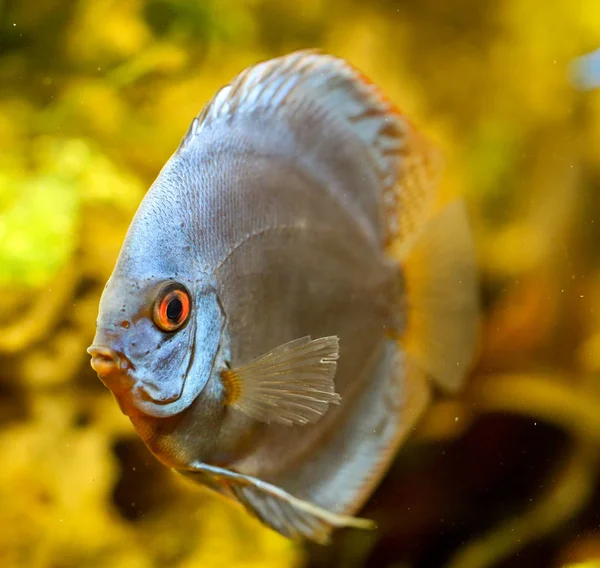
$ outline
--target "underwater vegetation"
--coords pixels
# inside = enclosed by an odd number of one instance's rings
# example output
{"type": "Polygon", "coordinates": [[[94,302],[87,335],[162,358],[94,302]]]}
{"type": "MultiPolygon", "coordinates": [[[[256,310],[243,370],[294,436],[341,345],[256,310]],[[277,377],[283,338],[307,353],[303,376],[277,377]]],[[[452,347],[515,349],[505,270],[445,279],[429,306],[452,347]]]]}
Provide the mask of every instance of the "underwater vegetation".
{"type": "Polygon", "coordinates": [[[0,567],[112,567],[195,566],[488,567],[532,567],[595,566],[600,551],[600,90],[577,91],[568,77],[571,60],[600,47],[600,4],[592,0],[558,0],[544,7],[536,0],[459,1],[353,0],[303,0],[292,5],[274,0],[82,0],[73,2],[0,0],[0,448],[4,459],[0,474],[0,567]],[[376,532],[340,531],[330,547],[299,547],[260,525],[235,506],[179,480],[150,455],[91,368],[86,348],[92,341],[99,298],[138,203],[194,117],[215,91],[248,64],[304,47],[319,47],[348,59],[367,74],[440,145],[445,155],[444,196],[464,195],[470,211],[479,260],[484,317],[480,356],[466,389],[457,398],[437,398],[361,515],[377,521],[376,532]]]}

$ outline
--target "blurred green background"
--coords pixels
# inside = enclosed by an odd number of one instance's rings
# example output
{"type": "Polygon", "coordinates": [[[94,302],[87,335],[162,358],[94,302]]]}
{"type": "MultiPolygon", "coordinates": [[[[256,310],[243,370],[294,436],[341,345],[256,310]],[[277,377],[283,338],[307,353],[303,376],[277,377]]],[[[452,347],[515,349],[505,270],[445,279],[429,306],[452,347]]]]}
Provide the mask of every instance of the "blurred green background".
{"type": "Polygon", "coordinates": [[[296,0],[0,0],[0,456],[0,567],[322,567],[560,567],[600,560],[600,92],[578,92],[568,83],[571,58],[600,46],[600,2],[596,0],[419,0],[296,0]],[[374,533],[339,532],[330,548],[295,546],[207,492],[185,488],[148,453],[89,366],[86,350],[93,336],[98,299],[137,204],[199,110],[217,89],[248,64],[302,47],[319,47],[349,59],[382,87],[404,112],[442,147],[446,157],[443,193],[467,196],[477,240],[485,314],[481,357],[467,389],[459,398],[436,400],[363,513],[379,522],[374,533]]]}

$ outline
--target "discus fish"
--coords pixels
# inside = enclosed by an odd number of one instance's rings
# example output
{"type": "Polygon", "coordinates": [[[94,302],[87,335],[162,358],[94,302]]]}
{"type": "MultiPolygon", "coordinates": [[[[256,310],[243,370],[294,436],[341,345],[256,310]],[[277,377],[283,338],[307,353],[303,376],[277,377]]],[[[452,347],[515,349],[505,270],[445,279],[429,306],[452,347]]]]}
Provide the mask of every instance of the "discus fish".
{"type": "Polygon", "coordinates": [[[91,363],[154,456],[172,469],[241,503],[256,518],[287,537],[326,543],[335,527],[370,527],[372,522],[354,516],[382,478],[397,450],[428,403],[433,385],[454,393],[461,386],[474,357],[478,325],[478,306],[474,251],[465,208],[460,200],[433,214],[440,155],[375,86],[343,59],[313,51],[301,51],[251,66],[220,90],[199,114],[139,206],[100,302],[91,363]]]}

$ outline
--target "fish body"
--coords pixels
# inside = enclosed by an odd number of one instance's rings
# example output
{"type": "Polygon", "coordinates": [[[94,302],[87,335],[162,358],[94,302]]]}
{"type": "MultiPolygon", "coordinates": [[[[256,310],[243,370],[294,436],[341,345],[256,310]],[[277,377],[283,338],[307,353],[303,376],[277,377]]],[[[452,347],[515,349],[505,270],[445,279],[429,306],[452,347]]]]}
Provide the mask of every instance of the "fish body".
{"type": "Polygon", "coordinates": [[[142,202],[132,222],[114,270],[102,296],[91,362],[151,451],[166,465],[241,502],[247,510],[284,535],[325,542],[334,526],[367,526],[363,520],[352,517],[373,489],[429,399],[429,374],[450,391],[460,387],[474,353],[477,311],[473,253],[463,208],[454,205],[433,219],[431,214],[435,188],[435,151],[368,81],[341,59],[312,52],[299,52],[248,68],[213,98],[196,119],[142,202]]]}

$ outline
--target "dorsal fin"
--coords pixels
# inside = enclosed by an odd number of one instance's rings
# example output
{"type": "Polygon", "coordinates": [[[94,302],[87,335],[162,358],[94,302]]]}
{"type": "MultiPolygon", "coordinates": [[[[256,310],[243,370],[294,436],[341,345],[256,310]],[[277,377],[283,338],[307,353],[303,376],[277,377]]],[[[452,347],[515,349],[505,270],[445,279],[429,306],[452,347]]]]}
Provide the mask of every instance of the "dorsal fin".
{"type": "Polygon", "coordinates": [[[216,121],[230,120],[237,115],[259,111],[265,113],[282,114],[282,110],[299,112],[308,105],[317,105],[326,112],[342,119],[364,144],[371,157],[382,187],[381,205],[386,227],[385,242],[415,229],[413,219],[421,217],[420,211],[414,214],[414,205],[421,211],[429,199],[419,200],[434,186],[432,173],[427,166],[432,164],[432,148],[371,82],[344,60],[312,50],[304,50],[263,62],[247,68],[219,91],[194,120],[183,140],[180,148],[184,148],[207,126],[216,121]],[[405,203],[409,206],[407,213],[401,213],[405,203]],[[402,229],[405,216],[407,225],[402,229]]]}

